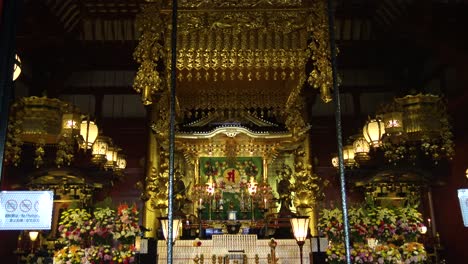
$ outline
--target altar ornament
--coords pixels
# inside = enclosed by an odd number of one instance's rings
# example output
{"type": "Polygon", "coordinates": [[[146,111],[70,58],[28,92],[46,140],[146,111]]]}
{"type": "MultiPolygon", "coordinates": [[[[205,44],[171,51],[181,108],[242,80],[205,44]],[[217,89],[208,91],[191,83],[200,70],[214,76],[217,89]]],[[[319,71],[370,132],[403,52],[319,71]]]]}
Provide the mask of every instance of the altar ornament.
{"type": "MultiPolygon", "coordinates": [[[[174,218],[172,221],[173,226],[172,231],[172,241],[171,245],[173,245],[178,237],[179,233],[179,229],[182,227],[182,223],[181,219],[174,218]]],[[[168,237],[169,221],[167,217],[160,217],[159,219],[161,223],[162,227],[163,234],[166,241],[167,241],[168,237]]]]}
{"type": "Polygon", "coordinates": [[[206,184],[206,193],[208,194],[209,212],[209,220],[212,220],[212,207],[214,194],[216,190],[216,184],[213,180],[213,176],[209,176],[209,178],[206,184]]]}
{"type": "Polygon", "coordinates": [[[303,262],[303,246],[307,237],[308,233],[309,221],[310,220],[308,216],[297,216],[299,217],[294,217],[290,219],[291,224],[293,233],[300,250],[300,263],[302,264],[303,262]]]}
{"type": "Polygon", "coordinates": [[[275,238],[271,238],[268,244],[270,248],[270,255],[269,253],[267,257],[268,261],[268,264],[277,264],[279,260],[280,259],[276,257],[276,250],[277,242],[273,239],[275,238]]]}
{"type": "Polygon", "coordinates": [[[210,176],[207,182],[206,187],[206,192],[211,196],[213,196],[215,192],[216,186],[215,187],[216,183],[212,180],[214,179],[210,176]]]}
{"type": "Polygon", "coordinates": [[[254,177],[252,177],[254,176],[250,177],[250,180],[248,184],[248,191],[251,196],[255,195],[257,191],[257,182],[256,182],[254,177]]]}

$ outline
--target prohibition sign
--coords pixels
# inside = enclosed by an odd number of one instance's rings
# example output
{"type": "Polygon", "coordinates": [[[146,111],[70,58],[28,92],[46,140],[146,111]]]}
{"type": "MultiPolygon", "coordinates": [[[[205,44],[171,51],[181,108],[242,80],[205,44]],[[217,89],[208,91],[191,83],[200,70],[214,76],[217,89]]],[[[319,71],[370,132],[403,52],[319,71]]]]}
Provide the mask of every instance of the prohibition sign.
{"type": "Polygon", "coordinates": [[[13,212],[17,210],[18,205],[16,201],[16,200],[11,199],[7,201],[5,205],[5,209],[9,212],[13,212]]]}
{"type": "Polygon", "coordinates": [[[39,207],[39,203],[37,200],[34,205],[34,208],[37,213],[39,210],[38,211],[39,207]]]}
{"type": "Polygon", "coordinates": [[[22,200],[19,206],[19,207],[21,211],[26,213],[30,211],[32,208],[32,202],[30,200],[26,199],[25,199],[23,200],[22,200]]]}

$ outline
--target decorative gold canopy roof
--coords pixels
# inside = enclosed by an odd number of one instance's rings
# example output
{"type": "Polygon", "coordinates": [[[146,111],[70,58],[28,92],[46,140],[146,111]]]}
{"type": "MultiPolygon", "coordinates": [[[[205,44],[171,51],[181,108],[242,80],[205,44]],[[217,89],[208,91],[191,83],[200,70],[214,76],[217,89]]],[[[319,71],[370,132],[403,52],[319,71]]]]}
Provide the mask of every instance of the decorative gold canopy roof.
{"type": "MultiPolygon", "coordinates": [[[[264,1],[236,1],[200,0],[198,1],[179,1],[177,47],[177,96],[182,110],[195,109],[225,108],[235,109],[249,107],[276,108],[288,109],[294,105],[306,81],[314,88],[320,88],[323,100],[330,101],[331,75],[327,20],[325,2],[321,0],[314,1],[284,0],[264,1]],[[306,73],[306,65],[309,61],[311,68],[306,73]]],[[[169,1],[149,1],[137,19],[138,28],[141,32],[140,42],[134,53],[134,58],[140,65],[134,84],[135,90],[142,93],[143,104],[151,104],[154,96],[168,89],[168,80],[170,64],[170,25],[169,20],[171,9],[169,1]]]]}

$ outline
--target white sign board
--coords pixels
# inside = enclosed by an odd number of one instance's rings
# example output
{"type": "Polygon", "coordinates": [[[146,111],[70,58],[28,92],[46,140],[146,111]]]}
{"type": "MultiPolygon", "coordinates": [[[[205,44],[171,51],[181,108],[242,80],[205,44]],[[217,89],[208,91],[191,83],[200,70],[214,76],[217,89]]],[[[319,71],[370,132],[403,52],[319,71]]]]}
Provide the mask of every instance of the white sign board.
{"type": "Polygon", "coordinates": [[[468,227],[468,189],[458,189],[458,196],[460,204],[461,212],[463,218],[464,226],[467,227],[468,227]]]}
{"type": "Polygon", "coordinates": [[[0,230],[47,230],[51,229],[53,202],[53,191],[0,191],[0,230]]]}

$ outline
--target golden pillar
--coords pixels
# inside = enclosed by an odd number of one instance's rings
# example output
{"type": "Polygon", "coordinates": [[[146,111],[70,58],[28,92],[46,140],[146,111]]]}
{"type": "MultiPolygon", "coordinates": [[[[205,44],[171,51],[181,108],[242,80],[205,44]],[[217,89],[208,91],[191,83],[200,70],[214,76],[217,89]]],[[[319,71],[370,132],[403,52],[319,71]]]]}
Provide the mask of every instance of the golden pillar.
{"type": "MultiPolygon", "coordinates": [[[[308,214],[310,219],[309,224],[310,231],[312,236],[318,236],[318,231],[317,227],[318,223],[317,204],[317,194],[313,194],[313,196],[309,199],[311,199],[310,203],[311,209],[309,213],[308,214]]],[[[305,158],[306,164],[311,164],[310,171],[311,175],[313,172],[312,161],[311,154],[310,135],[308,132],[307,135],[304,140],[303,143],[305,154],[304,160],[305,158]]]]}
{"type": "MultiPolygon", "coordinates": [[[[159,147],[155,136],[150,127],[148,125],[148,139],[147,152],[145,174],[146,183],[148,194],[150,198],[144,205],[144,209],[142,217],[143,225],[147,228],[151,230],[146,233],[146,237],[152,238],[156,238],[157,234],[157,230],[159,225],[158,218],[160,216],[160,212],[152,206],[153,202],[154,192],[150,191],[148,188],[154,178],[154,175],[159,172],[159,153],[158,149],[159,147]]],[[[150,108],[151,121],[155,122],[157,118],[156,111],[156,106],[153,104],[150,108]]]]}

